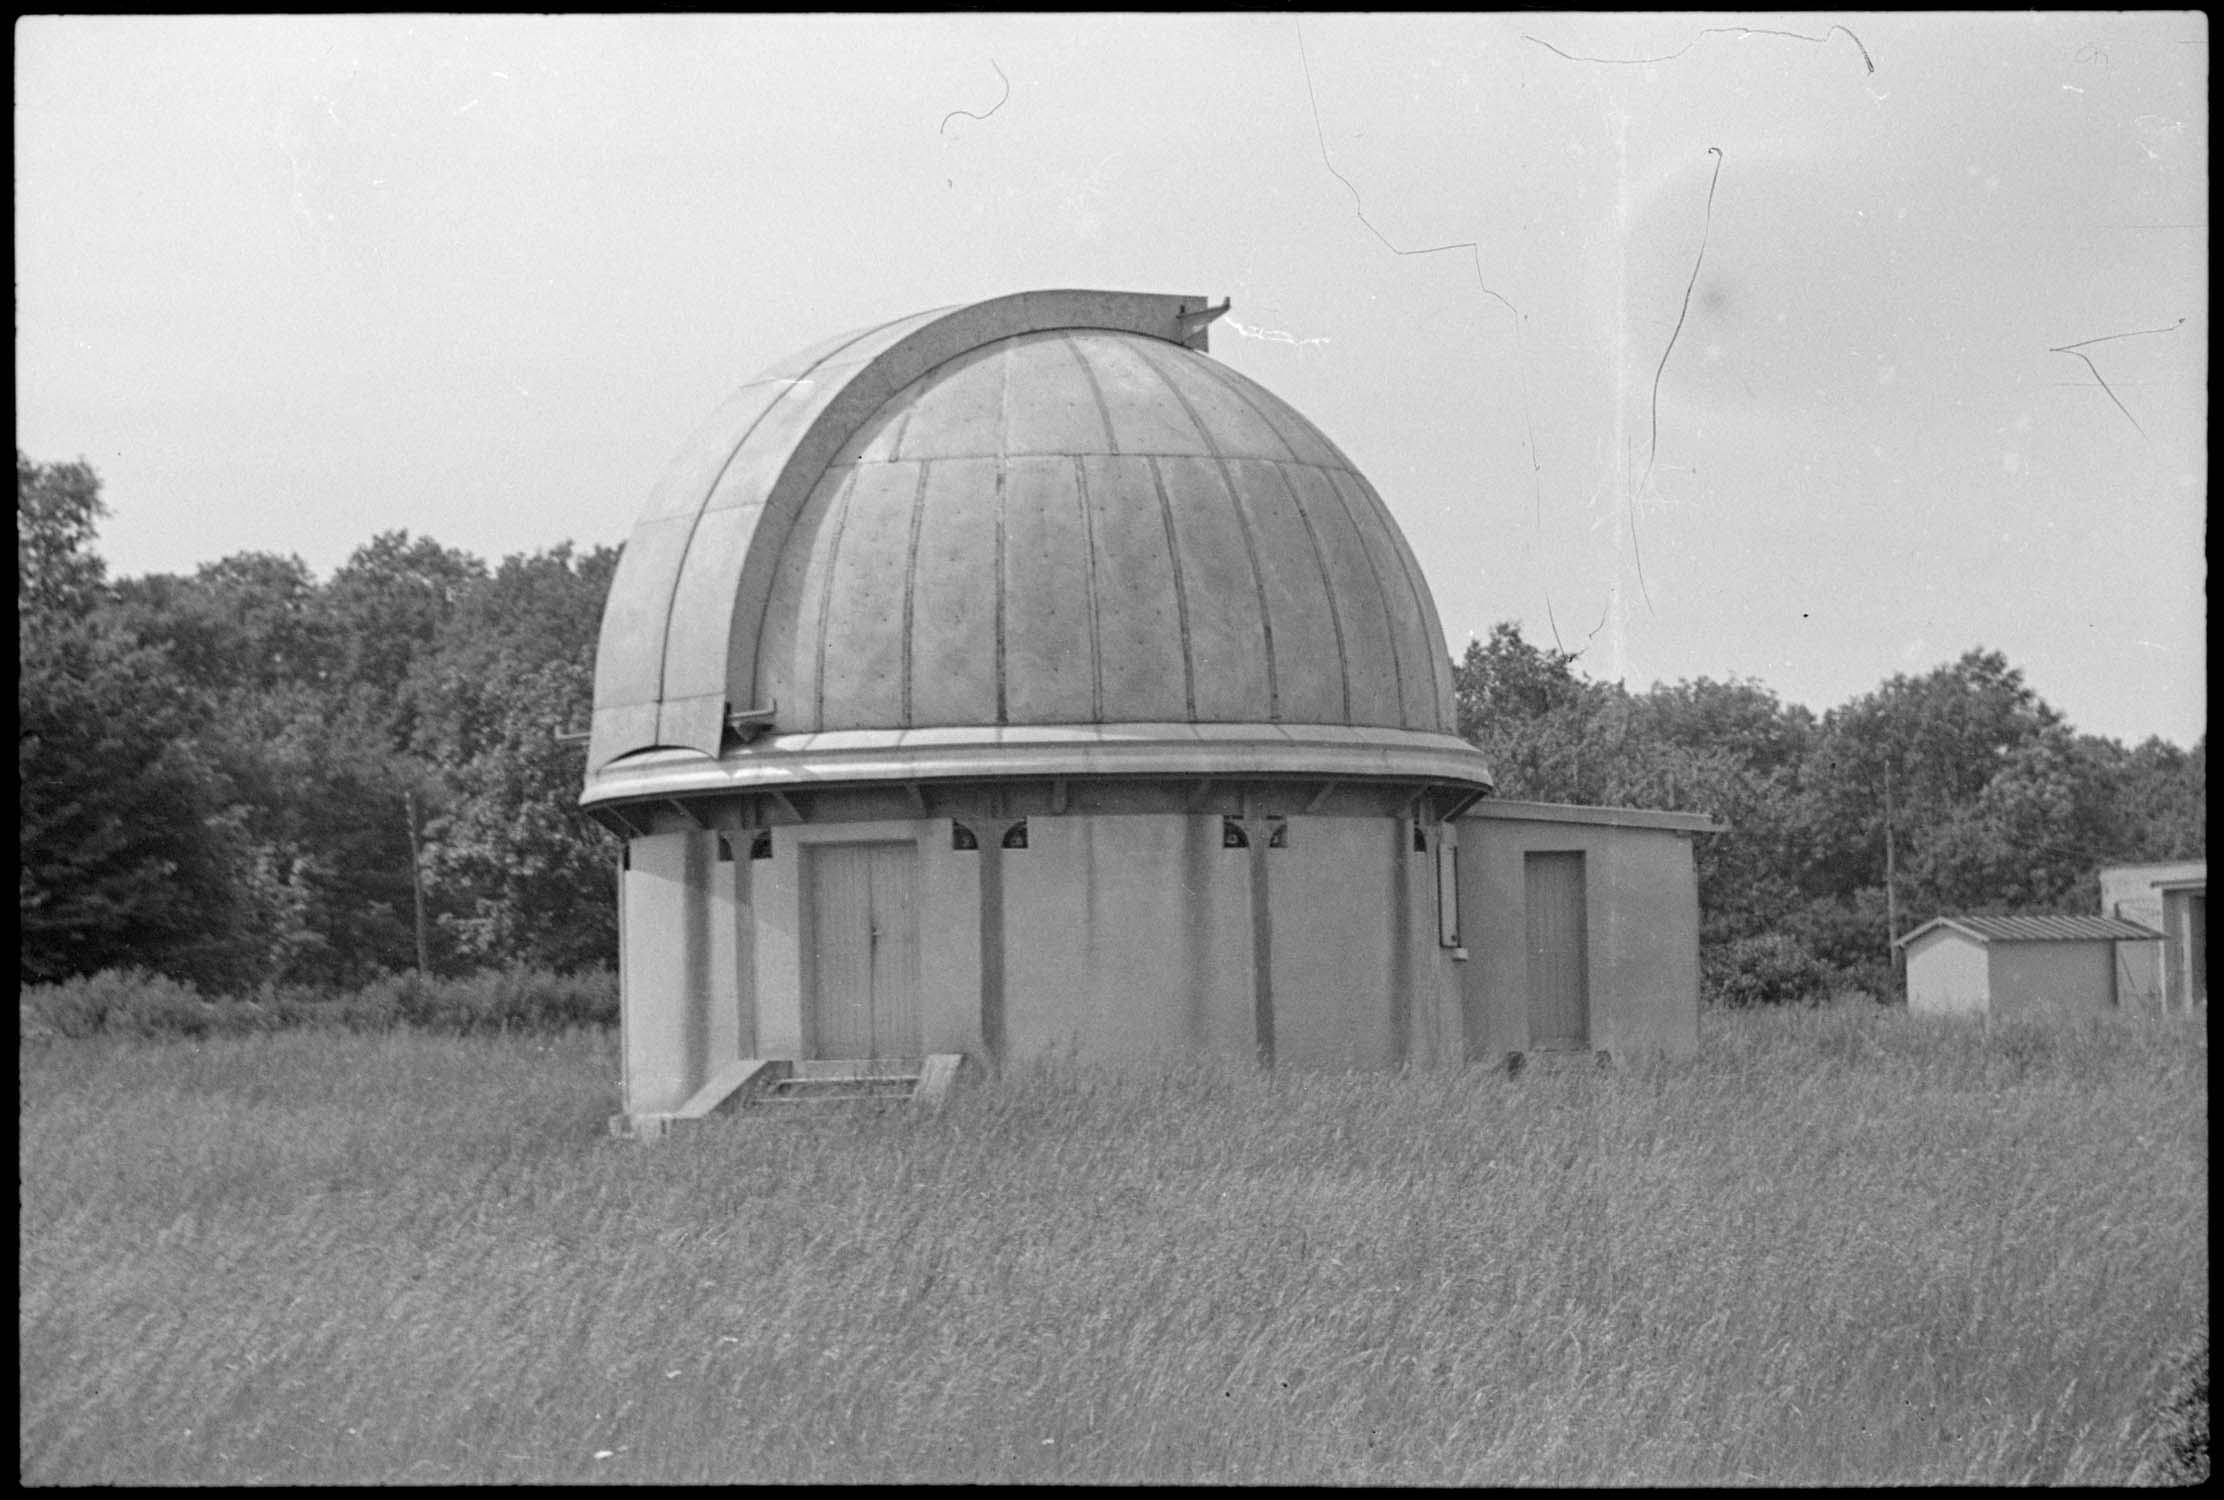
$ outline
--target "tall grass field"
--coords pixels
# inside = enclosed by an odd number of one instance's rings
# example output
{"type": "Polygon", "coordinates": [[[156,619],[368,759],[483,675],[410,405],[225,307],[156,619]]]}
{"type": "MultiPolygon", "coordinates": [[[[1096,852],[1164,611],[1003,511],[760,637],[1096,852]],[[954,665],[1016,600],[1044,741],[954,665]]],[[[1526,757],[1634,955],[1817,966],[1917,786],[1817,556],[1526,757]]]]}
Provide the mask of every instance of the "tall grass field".
{"type": "Polygon", "coordinates": [[[43,1484],[983,1481],[1484,1484],[2116,1483],[2160,1476],[2176,1361],[2207,1328],[2209,1255],[2206,1018],[1971,1027],[1866,1007],[1708,1017],[1698,1061],[1406,1077],[1261,1074],[1188,1065],[1145,1077],[1040,1067],[962,1086],[943,1109],[747,1110],[653,1147],[608,1140],[619,1066],[608,1031],[552,1038],[304,1031],[164,1042],[103,1037],[25,1041],[20,1047],[19,1476],[43,1484]]]}

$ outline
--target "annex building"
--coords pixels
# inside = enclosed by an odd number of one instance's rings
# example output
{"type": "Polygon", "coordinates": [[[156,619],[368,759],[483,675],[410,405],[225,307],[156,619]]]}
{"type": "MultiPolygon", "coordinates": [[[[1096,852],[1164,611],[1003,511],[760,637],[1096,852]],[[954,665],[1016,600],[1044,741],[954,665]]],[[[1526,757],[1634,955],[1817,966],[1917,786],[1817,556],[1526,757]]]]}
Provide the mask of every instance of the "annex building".
{"type": "Polygon", "coordinates": [[[2206,1006],[2206,860],[2103,867],[2098,874],[2104,915],[2139,922],[2156,931],[2152,944],[2125,950],[2126,988],[2155,1011],[2189,1012],[2206,1006]]]}

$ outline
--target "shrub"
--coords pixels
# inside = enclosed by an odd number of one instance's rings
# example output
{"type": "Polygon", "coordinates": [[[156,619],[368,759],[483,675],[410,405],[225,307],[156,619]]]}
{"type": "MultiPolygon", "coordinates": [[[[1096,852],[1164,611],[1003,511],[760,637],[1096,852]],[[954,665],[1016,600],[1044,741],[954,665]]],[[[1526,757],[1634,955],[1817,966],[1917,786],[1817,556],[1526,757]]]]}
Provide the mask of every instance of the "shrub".
{"type": "Polygon", "coordinates": [[[134,967],[70,977],[57,983],[25,986],[19,994],[20,1035],[28,1040],[51,1036],[82,1038],[104,1033],[122,1035],[207,1034],[214,1009],[192,984],[134,967]]]}
{"type": "Polygon", "coordinates": [[[399,1023],[442,1034],[478,1034],[511,1031],[562,1031],[575,1028],[615,1026],[618,1020],[617,976],[606,971],[570,975],[511,965],[456,977],[422,976],[412,972],[382,975],[340,1003],[350,1012],[352,1030],[399,1023]]]}
{"type": "Polygon", "coordinates": [[[404,1019],[390,989],[375,981],[358,991],[336,990],[314,985],[263,985],[249,998],[238,1003],[242,1009],[261,1014],[272,1029],[312,1028],[368,1032],[390,1031],[404,1019]]]}
{"type": "Polygon", "coordinates": [[[1839,975],[1795,938],[1780,934],[1738,939],[1703,957],[1702,987],[1709,1004],[1730,1008],[1820,1003],[1838,986],[1839,975]]]}
{"type": "Polygon", "coordinates": [[[439,1030],[469,1034],[515,1030],[563,1030],[579,1027],[615,1025],[619,1016],[614,974],[564,975],[512,966],[438,983],[424,999],[432,1012],[425,1023],[439,1030]]]}
{"type": "Polygon", "coordinates": [[[308,986],[265,984],[243,996],[208,999],[190,984],[138,969],[112,970],[55,983],[24,986],[19,998],[19,1042],[102,1035],[147,1037],[232,1036],[294,1028],[322,1028],[374,1033],[404,1025],[445,1035],[515,1031],[548,1032],[615,1026],[619,1011],[616,976],[608,971],[572,975],[512,966],[449,979],[394,972],[378,976],[354,991],[330,991],[308,986]]]}
{"type": "Polygon", "coordinates": [[[1882,890],[1869,888],[1845,897],[1820,897],[1786,909],[1775,930],[1797,942],[1848,985],[1881,997],[1897,995],[1896,970],[1887,942],[1888,910],[1882,890]]]}

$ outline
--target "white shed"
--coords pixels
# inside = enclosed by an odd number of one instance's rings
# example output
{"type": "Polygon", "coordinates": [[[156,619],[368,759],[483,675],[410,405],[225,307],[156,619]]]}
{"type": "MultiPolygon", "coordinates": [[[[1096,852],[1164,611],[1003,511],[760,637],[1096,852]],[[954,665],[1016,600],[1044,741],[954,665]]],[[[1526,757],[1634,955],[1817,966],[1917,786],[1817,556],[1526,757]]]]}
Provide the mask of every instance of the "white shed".
{"type": "Polygon", "coordinates": [[[1897,941],[1905,951],[1908,1010],[1917,1014],[2014,1015],[2106,1012],[2125,1004],[2128,975],[2122,945],[2153,943],[2161,934],[2141,924],[2116,918],[2073,915],[1935,917],[1897,941]]]}

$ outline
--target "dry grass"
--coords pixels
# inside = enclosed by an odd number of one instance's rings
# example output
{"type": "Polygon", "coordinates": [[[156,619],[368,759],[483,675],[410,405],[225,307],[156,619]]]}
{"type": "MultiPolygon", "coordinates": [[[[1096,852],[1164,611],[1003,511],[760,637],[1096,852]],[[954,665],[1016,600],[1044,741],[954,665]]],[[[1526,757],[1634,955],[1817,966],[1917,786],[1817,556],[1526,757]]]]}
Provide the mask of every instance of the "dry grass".
{"type": "Polygon", "coordinates": [[[32,1483],[990,1480],[1642,1484],[2125,1481],[2150,1454],[2166,1359],[2208,1307],[2206,1021],[1975,1030],[1850,1011],[1710,1017],[1703,1059],[1677,1066],[1390,1079],[1173,1071],[1149,1079],[1039,1070],[963,1091],[945,1111],[732,1118],[655,1149],[602,1139],[617,1064],[607,1035],[548,1041],[292,1034],[208,1043],[56,1042],[22,1052],[19,1473],[32,1483]]]}

